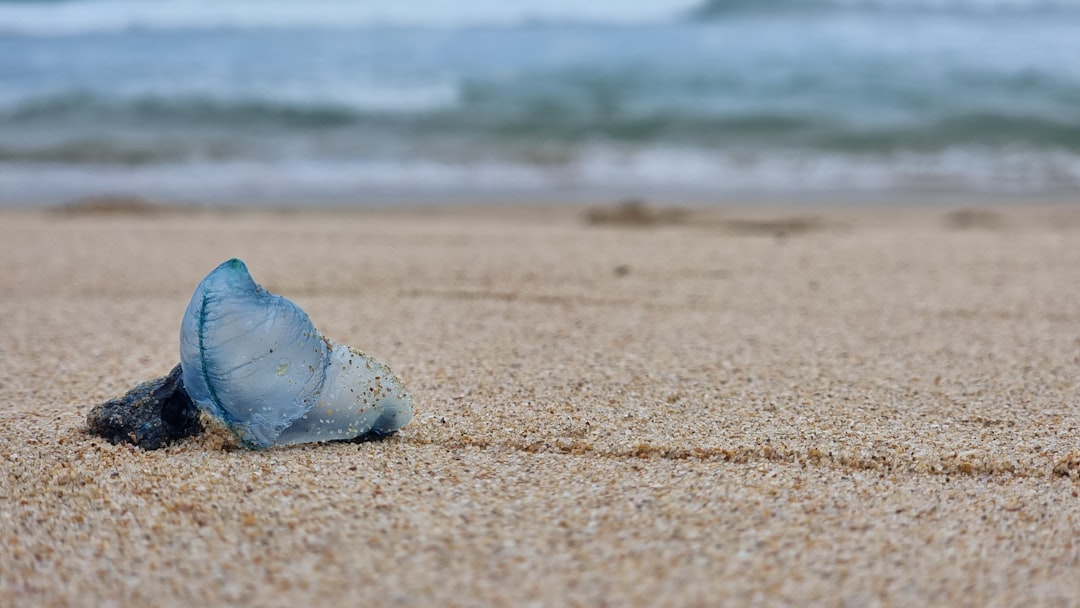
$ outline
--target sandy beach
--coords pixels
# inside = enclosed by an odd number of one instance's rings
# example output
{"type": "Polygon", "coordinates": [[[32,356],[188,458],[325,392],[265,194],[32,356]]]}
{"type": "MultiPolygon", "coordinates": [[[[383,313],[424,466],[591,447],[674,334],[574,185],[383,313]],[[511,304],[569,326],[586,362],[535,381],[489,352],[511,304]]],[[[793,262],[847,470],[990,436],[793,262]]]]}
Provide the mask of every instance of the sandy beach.
{"type": "Polygon", "coordinates": [[[989,206],[975,212],[929,205],[833,208],[734,207],[629,217],[614,211],[587,216],[577,206],[333,211],[0,210],[0,606],[607,605],[670,606],[777,603],[833,605],[1076,605],[1080,595],[1080,206],[989,206]],[[415,418],[401,433],[381,441],[308,445],[257,452],[237,449],[215,434],[153,452],[110,443],[84,433],[88,409],[177,364],[180,317],[198,280],[230,256],[244,258],[256,281],[301,305],[325,334],[388,362],[415,398],[415,418]]]}

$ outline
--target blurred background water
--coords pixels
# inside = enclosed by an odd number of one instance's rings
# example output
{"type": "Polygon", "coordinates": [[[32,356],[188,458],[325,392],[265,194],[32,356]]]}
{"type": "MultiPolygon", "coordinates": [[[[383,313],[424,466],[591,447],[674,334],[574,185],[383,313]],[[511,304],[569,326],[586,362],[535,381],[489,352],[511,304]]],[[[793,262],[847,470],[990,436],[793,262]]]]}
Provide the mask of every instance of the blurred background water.
{"type": "Polygon", "coordinates": [[[382,202],[398,200],[546,200],[652,196],[705,201],[757,196],[788,198],[847,195],[890,198],[966,194],[977,196],[1070,196],[1080,192],[1080,0],[599,0],[359,1],[337,0],[0,0],[0,204],[48,203],[101,193],[130,193],[163,200],[225,202],[382,202]]]}

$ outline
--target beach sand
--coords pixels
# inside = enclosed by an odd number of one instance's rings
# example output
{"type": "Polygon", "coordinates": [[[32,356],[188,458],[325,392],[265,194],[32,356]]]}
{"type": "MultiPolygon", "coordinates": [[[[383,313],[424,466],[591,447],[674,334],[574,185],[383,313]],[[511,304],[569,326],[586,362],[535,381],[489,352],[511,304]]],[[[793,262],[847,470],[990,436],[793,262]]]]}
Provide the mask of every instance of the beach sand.
{"type": "Polygon", "coordinates": [[[0,211],[0,606],[264,605],[720,605],[728,602],[873,605],[1076,605],[1080,591],[1080,206],[1000,206],[977,212],[934,207],[728,208],[620,220],[618,210],[586,216],[580,208],[502,208],[271,212],[98,210],[0,211]],[[211,434],[150,453],[85,434],[88,409],[177,363],[180,317],[197,282],[220,262],[234,256],[244,258],[257,282],[301,305],[325,334],[388,362],[414,393],[415,418],[402,432],[385,440],[244,451],[211,434]]]}

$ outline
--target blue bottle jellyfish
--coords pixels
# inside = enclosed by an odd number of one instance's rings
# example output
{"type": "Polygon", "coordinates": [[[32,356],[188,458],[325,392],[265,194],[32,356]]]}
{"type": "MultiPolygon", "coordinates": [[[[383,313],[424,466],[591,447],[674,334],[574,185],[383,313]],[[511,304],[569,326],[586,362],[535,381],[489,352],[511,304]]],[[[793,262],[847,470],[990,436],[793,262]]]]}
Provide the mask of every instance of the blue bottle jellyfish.
{"type": "Polygon", "coordinates": [[[184,315],[180,333],[182,378],[187,393],[200,410],[227,425],[243,446],[256,449],[297,443],[349,439],[369,434],[383,435],[397,431],[412,418],[411,398],[400,381],[386,365],[354,349],[334,343],[322,336],[302,309],[284,297],[272,294],[255,283],[241,259],[230,259],[220,265],[200,282],[184,315]]]}

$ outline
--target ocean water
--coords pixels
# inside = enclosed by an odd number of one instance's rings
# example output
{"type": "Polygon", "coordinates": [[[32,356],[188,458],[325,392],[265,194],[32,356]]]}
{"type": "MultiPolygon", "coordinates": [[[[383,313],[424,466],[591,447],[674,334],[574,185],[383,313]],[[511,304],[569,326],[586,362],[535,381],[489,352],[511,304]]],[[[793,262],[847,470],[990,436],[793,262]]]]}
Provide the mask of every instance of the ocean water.
{"type": "Polygon", "coordinates": [[[706,200],[758,195],[789,197],[840,194],[886,196],[952,195],[1080,195],[1080,0],[904,0],[652,1],[486,0],[464,3],[437,1],[128,0],[0,1],[0,204],[52,203],[102,193],[135,194],[164,200],[235,202],[382,202],[396,200],[557,199],[659,196],[706,200]]]}

